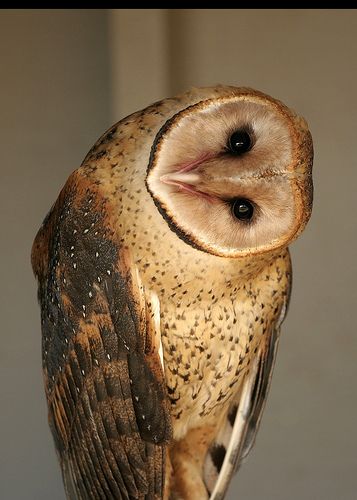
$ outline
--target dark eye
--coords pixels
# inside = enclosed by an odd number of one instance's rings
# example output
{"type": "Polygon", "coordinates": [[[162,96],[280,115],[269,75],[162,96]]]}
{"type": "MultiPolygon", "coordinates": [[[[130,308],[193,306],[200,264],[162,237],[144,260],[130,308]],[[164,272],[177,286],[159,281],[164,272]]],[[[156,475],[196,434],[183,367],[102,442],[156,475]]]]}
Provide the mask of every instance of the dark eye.
{"type": "Polygon", "coordinates": [[[238,198],[233,201],[232,206],[232,212],[235,217],[240,220],[247,221],[249,221],[252,217],[254,212],[254,208],[252,203],[248,200],[243,198],[238,198]]]}
{"type": "Polygon", "coordinates": [[[252,146],[252,140],[251,136],[247,130],[241,129],[243,130],[238,130],[233,133],[230,137],[228,141],[228,145],[229,149],[233,154],[238,155],[242,154],[250,150],[252,146]]]}

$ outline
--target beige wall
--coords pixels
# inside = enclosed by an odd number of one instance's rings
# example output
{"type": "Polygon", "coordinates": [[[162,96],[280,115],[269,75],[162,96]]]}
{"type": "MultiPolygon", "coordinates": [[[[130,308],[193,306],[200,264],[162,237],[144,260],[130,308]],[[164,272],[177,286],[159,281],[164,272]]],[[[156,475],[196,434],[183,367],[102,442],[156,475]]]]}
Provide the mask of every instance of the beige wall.
{"type": "Polygon", "coordinates": [[[170,47],[168,41],[169,29],[167,19],[167,11],[163,9],[114,9],[109,12],[109,49],[112,90],[111,101],[112,118],[114,122],[129,114],[145,107],[150,103],[168,95],[170,91],[170,75],[167,62],[170,56],[170,47]]]}
{"type": "Polygon", "coordinates": [[[252,86],[278,97],[305,116],[310,124],[315,144],[315,205],[312,220],[300,240],[293,245],[294,281],[292,300],[281,343],[270,396],[255,448],[232,485],[228,498],[251,500],[353,500],[357,492],[356,417],[357,342],[352,314],[356,304],[356,244],[355,193],[357,180],[356,165],[357,11],[351,10],[138,10],[107,11],[0,11],[1,100],[0,104],[1,154],[1,306],[3,322],[0,358],[0,436],[0,498],[8,500],[43,500],[64,498],[59,472],[51,439],[47,426],[40,367],[39,313],[35,297],[35,285],[29,265],[30,244],[41,220],[70,172],[78,165],[93,142],[114,120],[159,98],[193,85],[204,85],[218,82],[252,86]]]}
{"type": "Polygon", "coordinates": [[[1,146],[0,150],[1,286],[0,410],[0,500],[59,500],[65,498],[52,440],[48,429],[41,370],[39,310],[36,299],[36,288],[30,265],[30,249],[36,231],[70,172],[77,167],[95,140],[109,125],[109,99],[107,41],[107,16],[105,11],[0,11],[0,128],[1,146]]]}

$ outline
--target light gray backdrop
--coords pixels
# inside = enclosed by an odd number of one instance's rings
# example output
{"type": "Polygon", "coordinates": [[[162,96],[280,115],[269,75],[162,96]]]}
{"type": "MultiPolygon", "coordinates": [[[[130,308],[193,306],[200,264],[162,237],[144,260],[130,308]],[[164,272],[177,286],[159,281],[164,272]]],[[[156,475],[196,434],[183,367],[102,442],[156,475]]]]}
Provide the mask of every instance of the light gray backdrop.
{"type": "Polygon", "coordinates": [[[228,499],[261,500],[354,500],[357,492],[356,419],[357,342],[353,315],[356,308],[356,199],[357,165],[356,159],[357,85],[357,11],[353,10],[134,10],[1,10],[0,15],[0,127],[1,133],[0,166],[1,315],[0,384],[0,500],[64,500],[64,494],[53,444],[48,428],[41,372],[39,311],[36,301],[36,288],[30,265],[30,248],[36,231],[70,172],[76,168],[99,135],[122,116],[155,100],[194,85],[224,83],[256,87],[284,101],[308,119],[315,143],[315,204],[312,218],[302,237],[293,245],[294,283],[290,312],[284,326],[271,392],[255,448],[231,485],[228,499]]]}

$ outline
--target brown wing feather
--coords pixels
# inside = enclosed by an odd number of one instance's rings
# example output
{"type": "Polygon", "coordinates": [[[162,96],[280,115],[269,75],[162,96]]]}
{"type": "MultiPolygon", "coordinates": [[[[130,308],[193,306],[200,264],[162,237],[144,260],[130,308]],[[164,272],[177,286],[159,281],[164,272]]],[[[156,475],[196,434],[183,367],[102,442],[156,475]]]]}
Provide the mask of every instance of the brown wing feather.
{"type": "Polygon", "coordinates": [[[43,365],[49,412],[49,421],[61,462],[66,491],[69,498],[145,498],[150,499],[161,498],[163,489],[165,446],[171,435],[171,423],[160,361],[154,338],[155,326],[147,309],[144,292],[135,273],[127,250],[120,248],[110,221],[110,202],[100,195],[98,186],[93,187],[77,170],[70,178],[37,235],[33,248],[32,259],[34,270],[39,280],[39,296],[43,337],[43,365]]]}

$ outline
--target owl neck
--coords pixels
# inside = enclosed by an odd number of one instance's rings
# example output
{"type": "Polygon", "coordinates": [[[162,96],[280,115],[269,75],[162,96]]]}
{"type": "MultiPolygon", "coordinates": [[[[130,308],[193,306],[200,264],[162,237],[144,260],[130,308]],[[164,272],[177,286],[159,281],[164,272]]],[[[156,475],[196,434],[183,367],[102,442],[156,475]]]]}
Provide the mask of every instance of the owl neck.
{"type": "Polygon", "coordinates": [[[286,247],[258,255],[247,255],[243,257],[232,258],[220,257],[210,255],[205,257],[206,268],[194,269],[195,273],[205,279],[213,273],[216,275],[216,280],[220,282],[222,285],[228,281],[232,280],[237,283],[244,282],[247,280],[253,280],[274,264],[274,262],[281,259],[290,261],[289,249],[286,247]]]}

